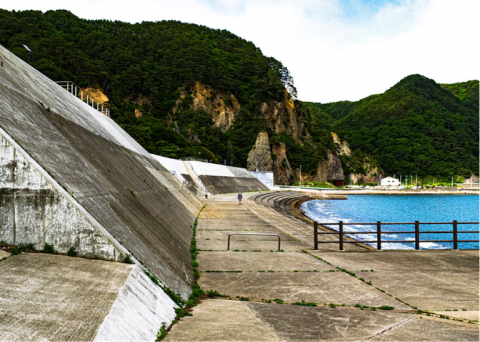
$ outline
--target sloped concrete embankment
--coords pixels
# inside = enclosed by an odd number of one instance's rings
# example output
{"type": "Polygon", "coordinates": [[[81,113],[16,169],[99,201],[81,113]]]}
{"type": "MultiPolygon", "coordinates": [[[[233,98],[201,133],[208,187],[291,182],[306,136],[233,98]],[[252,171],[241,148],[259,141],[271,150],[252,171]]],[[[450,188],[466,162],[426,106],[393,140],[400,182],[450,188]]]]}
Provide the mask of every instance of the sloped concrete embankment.
{"type": "Polygon", "coordinates": [[[270,190],[268,188],[248,171],[246,169],[235,167],[194,161],[196,162],[188,162],[192,170],[198,178],[200,183],[199,188],[206,188],[210,193],[217,194],[235,193],[239,191],[243,192],[262,191],[270,190]]]}
{"type": "Polygon", "coordinates": [[[0,120],[2,128],[2,153],[11,155],[2,161],[3,170],[11,169],[1,175],[2,183],[1,202],[7,204],[0,218],[1,234],[0,239],[12,243],[34,243],[39,250],[45,242],[52,244],[60,251],[72,246],[78,249],[81,255],[88,256],[92,254],[109,259],[118,251],[131,253],[165,284],[186,298],[190,293],[193,280],[189,248],[192,232],[191,226],[200,207],[198,200],[189,195],[177,180],[115,123],[70,94],[0,46],[0,59],[4,62],[0,72],[0,120]]]}
{"type": "Polygon", "coordinates": [[[175,303],[156,285],[146,276],[139,266],[113,262],[44,254],[27,254],[10,257],[0,262],[0,324],[1,328],[0,341],[137,341],[154,340],[156,333],[163,322],[170,322],[175,316],[175,303]]]}

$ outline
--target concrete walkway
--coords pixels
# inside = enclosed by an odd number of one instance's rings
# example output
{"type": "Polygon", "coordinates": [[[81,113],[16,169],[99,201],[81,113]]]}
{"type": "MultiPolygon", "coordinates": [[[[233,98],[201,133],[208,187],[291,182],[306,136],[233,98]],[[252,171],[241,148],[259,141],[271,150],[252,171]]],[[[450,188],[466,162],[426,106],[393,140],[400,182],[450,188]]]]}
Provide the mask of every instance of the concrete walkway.
{"type": "Polygon", "coordinates": [[[351,244],[348,252],[337,252],[331,244],[325,244],[325,250],[313,251],[311,227],[297,219],[286,215],[263,204],[247,200],[240,207],[234,196],[217,196],[206,201],[207,205],[200,217],[197,232],[197,245],[200,250],[198,258],[200,275],[199,283],[204,290],[215,290],[227,297],[205,300],[194,309],[193,316],[184,318],[172,328],[167,340],[233,341],[328,340],[465,340],[477,341],[479,337],[478,326],[472,319],[478,320],[478,251],[373,251],[351,244]],[[271,236],[232,236],[230,252],[226,250],[229,233],[262,233],[277,234],[282,238],[281,251],[277,251],[278,238],[271,236]],[[394,310],[380,310],[381,306],[394,307],[394,310]],[[300,304],[315,303],[316,307],[290,304],[300,304]],[[430,310],[430,313],[420,313],[416,310],[430,310]]]}

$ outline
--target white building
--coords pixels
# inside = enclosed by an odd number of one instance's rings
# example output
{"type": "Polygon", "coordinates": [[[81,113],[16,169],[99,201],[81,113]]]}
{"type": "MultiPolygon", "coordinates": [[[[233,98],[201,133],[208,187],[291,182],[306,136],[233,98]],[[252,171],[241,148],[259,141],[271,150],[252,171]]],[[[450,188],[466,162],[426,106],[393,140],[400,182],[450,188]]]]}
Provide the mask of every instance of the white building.
{"type": "Polygon", "coordinates": [[[401,185],[399,180],[395,178],[391,177],[386,177],[381,180],[381,186],[391,186],[396,187],[401,185]]]}

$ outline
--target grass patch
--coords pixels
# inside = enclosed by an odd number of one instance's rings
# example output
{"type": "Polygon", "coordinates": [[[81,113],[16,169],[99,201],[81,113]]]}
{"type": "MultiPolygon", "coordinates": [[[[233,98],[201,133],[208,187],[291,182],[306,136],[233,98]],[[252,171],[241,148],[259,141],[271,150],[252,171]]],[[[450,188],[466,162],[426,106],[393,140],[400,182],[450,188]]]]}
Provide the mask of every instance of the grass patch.
{"type": "Polygon", "coordinates": [[[134,264],[134,262],[131,257],[131,254],[126,254],[126,255],[122,261],[123,263],[130,264],[134,264]]]}
{"type": "Polygon", "coordinates": [[[220,297],[229,297],[226,295],[220,294],[218,291],[214,290],[208,290],[207,292],[206,290],[206,294],[209,298],[220,297]]]}
{"type": "Polygon", "coordinates": [[[68,250],[67,255],[71,257],[76,257],[77,255],[77,253],[74,247],[73,246],[68,250]]]}
{"type": "Polygon", "coordinates": [[[305,300],[300,301],[302,302],[296,302],[292,303],[292,305],[305,306],[312,307],[316,307],[317,305],[316,303],[312,302],[305,302],[305,300]]]}
{"type": "Polygon", "coordinates": [[[382,305],[382,306],[377,307],[378,309],[383,310],[394,310],[394,307],[386,305],[382,305]]]}
{"type": "Polygon", "coordinates": [[[40,251],[43,253],[54,254],[58,254],[58,252],[54,249],[53,245],[51,245],[47,243],[45,243],[44,248],[40,251]]]}

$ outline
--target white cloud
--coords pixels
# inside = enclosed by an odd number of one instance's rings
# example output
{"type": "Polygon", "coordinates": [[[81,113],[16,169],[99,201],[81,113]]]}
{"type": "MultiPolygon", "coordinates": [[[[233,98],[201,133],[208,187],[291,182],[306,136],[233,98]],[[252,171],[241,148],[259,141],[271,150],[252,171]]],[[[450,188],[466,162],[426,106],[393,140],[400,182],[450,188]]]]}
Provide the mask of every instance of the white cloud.
{"type": "Polygon", "coordinates": [[[289,68],[294,77],[300,99],[308,101],[327,102],[342,100],[356,100],[375,93],[383,92],[407,75],[418,73],[443,83],[459,82],[479,78],[479,69],[476,62],[479,55],[479,33],[476,22],[480,7],[480,0],[411,0],[399,1],[385,0],[383,4],[374,6],[365,1],[341,0],[209,0],[135,0],[119,0],[115,1],[99,0],[77,0],[73,2],[54,0],[33,1],[18,0],[0,5],[1,8],[22,10],[27,9],[67,9],[81,18],[121,20],[131,22],[169,20],[177,20],[228,30],[243,38],[253,41],[265,54],[276,58],[289,68]]]}

